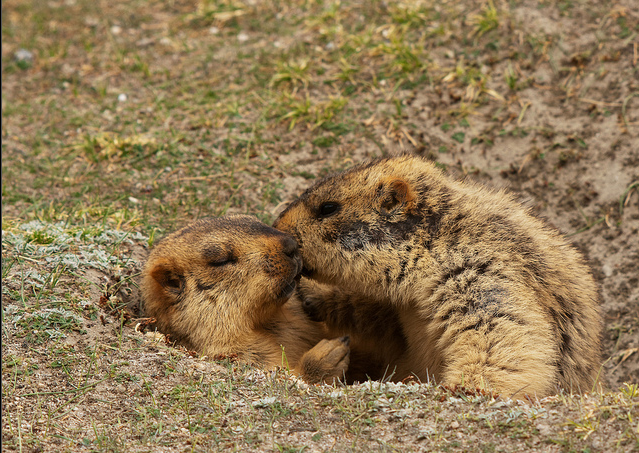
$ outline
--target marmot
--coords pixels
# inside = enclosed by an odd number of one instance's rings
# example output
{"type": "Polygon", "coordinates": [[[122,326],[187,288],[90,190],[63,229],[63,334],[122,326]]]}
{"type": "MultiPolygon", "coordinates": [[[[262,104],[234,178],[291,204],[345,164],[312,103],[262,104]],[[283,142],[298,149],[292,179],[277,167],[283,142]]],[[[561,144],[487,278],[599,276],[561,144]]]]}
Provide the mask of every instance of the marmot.
{"type": "Polygon", "coordinates": [[[381,359],[395,368],[395,380],[413,374],[422,380],[434,377],[439,384],[492,389],[508,397],[543,396],[553,393],[560,387],[572,391],[591,391],[600,370],[600,341],[602,325],[596,284],[581,255],[561,235],[538,219],[506,193],[447,178],[430,161],[407,155],[370,161],[316,183],[283,211],[273,226],[294,236],[299,244],[305,268],[303,274],[334,287],[332,291],[302,291],[308,311],[314,318],[324,320],[336,331],[366,328],[360,335],[372,335],[371,343],[386,324],[374,314],[378,307],[392,307],[399,320],[403,337],[384,347],[381,359]]]}
{"type": "Polygon", "coordinates": [[[298,299],[292,298],[302,266],[295,240],[288,235],[274,229],[249,216],[231,216],[199,220],[167,236],[152,251],[143,271],[141,286],[146,314],[156,318],[156,328],[181,344],[210,356],[237,354],[240,360],[271,368],[278,366],[289,367],[308,382],[313,383],[342,378],[348,366],[350,353],[347,338],[326,339],[324,325],[309,320],[302,310],[298,299]]]}

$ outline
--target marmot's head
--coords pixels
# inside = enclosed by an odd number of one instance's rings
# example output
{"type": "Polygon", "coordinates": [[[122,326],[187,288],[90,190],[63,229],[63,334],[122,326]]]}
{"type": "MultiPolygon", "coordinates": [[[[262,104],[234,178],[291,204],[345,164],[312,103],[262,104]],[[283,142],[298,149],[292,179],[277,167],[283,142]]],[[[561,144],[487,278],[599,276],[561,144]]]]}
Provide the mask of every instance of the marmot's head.
{"type": "Polygon", "coordinates": [[[417,256],[426,258],[427,247],[446,194],[441,192],[443,176],[431,163],[419,158],[403,156],[374,161],[356,166],[342,173],[323,179],[310,188],[286,209],[274,223],[275,227],[294,236],[300,245],[306,273],[312,278],[325,282],[391,290],[405,279],[417,256]]]}
{"type": "Polygon", "coordinates": [[[293,293],[302,266],[295,240],[288,235],[265,225],[249,215],[200,219],[161,240],[151,253],[143,272],[142,286],[145,312],[156,319],[158,329],[188,346],[207,353],[221,353],[246,332],[266,321],[293,293]]]}

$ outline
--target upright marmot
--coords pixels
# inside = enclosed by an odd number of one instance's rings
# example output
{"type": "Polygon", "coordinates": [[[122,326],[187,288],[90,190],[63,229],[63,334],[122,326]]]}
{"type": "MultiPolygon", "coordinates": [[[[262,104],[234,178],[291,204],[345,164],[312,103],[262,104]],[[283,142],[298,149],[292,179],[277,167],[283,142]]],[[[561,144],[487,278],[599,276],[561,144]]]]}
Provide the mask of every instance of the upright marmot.
{"type": "Polygon", "coordinates": [[[317,281],[334,285],[332,292],[312,285],[302,292],[312,318],[325,320],[334,331],[352,332],[374,342],[378,332],[384,332],[384,317],[374,315],[379,307],[393,307],[404,335],[394,343],[383,340],[380,360],[395,368],[395,380],[413,374],[424,380],[432,376],[441,384],[494,389],[506,396],[549,395],[560,387],[576,391],[591,391],[600,369],[601,319],[596,285],[582,257],[559,233],[545,225],[507,194],[446,178],[432,163],[416,157],[404,156],[368,162],[314,184],[282,213],[273,226],[294,236],[300,246],[306,274],[317,281]]]}
{"type": "Polygon", "coordinates": [[[324,340],[325,330],[322,324],[309,320],[301,309],[299,299],[292,298],[302,266],[296,242],[288,235],[267,226],[250,216],[230,216],[223,218],[210,218],[197,221],[166,237],[153,250],[144,269],[141,286],[145,312],[156,319],[156,327],[178,342],[210,356],[229,354],[237,354],[241,360],[262,365],[266,367],[288,366],[309,382],[331,381],[344,376],[349,360],[348,341],[344,338],[324,340]]]}

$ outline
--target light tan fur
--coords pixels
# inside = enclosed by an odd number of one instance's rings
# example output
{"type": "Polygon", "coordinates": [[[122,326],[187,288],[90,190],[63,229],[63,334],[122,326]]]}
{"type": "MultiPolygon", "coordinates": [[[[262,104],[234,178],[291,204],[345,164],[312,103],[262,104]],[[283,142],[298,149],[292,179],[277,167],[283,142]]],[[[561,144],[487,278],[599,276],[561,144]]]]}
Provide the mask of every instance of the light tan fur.
{"type": "Polygon", "coordinates": [[[533,216],[507,193],[447,178],[430,162],[416,157],[402,156],[368,162],[316,183],[286,209],[273,226],[294,236],[299,244],[308,277],[333,286],[331,290],[308,281],[300,288],[306,310],[315,320],[324,320],[335,332],[347,333],[370,347],[378,346],[378,360],[395,369],[394,380],[413,374],[423,380],[434,377],[438,383],[493,389],[510,397],[522,398],[525,394],[542,397],[557,391],[559,387],[572,391],[591,391],[600,367],[601,319],[596,285],[581,255],[557,232],[533,216]],[[386,323],[388,309],[393,311],[396,322],[386,323]]]}
{"type": "Polygon", "coordinates": [[[292,297],[302,266],[296,242],[289,236],[263,224],[251,216],[231,216],[220,218],[199,220],[166,237],[152,251],[144,269],[141,286],[146,314],[156,318],[156,328],[178,342],[209,356],[237,354],[240,360],[270,368],[278,366],[288,367],[311,383],[342,378],[348,366],[349,350],[347,337],[327,340],[324,326],[307,318],[301,309],[299,299],[292,297]]]}

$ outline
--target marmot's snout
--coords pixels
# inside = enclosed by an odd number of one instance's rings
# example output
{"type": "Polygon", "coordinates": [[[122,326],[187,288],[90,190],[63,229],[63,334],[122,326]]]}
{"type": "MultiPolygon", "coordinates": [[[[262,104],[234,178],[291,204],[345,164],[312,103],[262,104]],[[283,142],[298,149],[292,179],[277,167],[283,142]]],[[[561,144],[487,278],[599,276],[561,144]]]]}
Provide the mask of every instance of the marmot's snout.
{"type": "Polygon", "coordinates": [[[299,258],[299,248],[296,240],[292,237],[287,235],[280,238],[280,243],[282,248],[282,252],[289,257],[294,259],[299,258]]]}
{"type": "MultiPolygon", "coordinates": [[[[276,253],[278,257],[275,262],[280,263],[276,265],[277,272],[274,273],[281,276],[284,286],[277,298],[286,299],[291,296],[301,276],[303,267],[303,263],[299,247],[297,241],[290,235],[277,231],[277,233],[270,242],[270,247],[276,253]]],[[[271,266],[267,266],[267,270],[271,270],[271,266]]]]}

